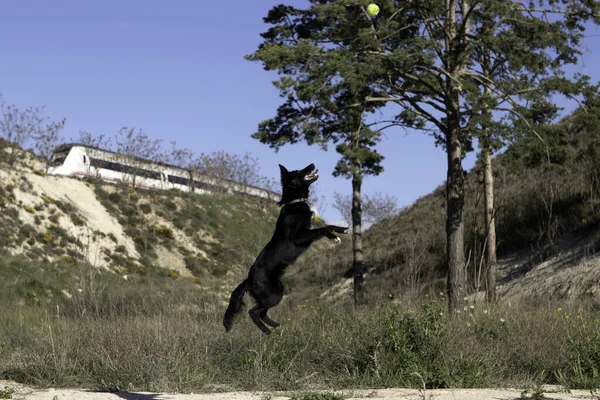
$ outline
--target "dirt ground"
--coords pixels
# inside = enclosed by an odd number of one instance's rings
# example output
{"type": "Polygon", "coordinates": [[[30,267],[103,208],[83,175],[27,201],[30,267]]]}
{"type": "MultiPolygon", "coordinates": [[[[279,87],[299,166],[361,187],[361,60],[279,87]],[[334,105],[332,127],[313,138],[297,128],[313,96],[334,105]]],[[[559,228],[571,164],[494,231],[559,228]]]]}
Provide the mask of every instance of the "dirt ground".
{"type": "MultiPolygon", "coordinates": [[[[582,400],[580,399],[600,400],[600,393],[581,390],[568,392],[555,387],[544,387],[543,397],[532,397],[531,391],[525,392],[521,389],[443,389],[421,391],[414,389],[405,389],[347,390],[335,393],[342,394],[348,400],[389,400],[393,399],[422,400],[510,400],[533,398],[540,399],[582,400]]],[[[8,387],[15,389],[11,399],[19,400],[160,400],[289,400],[294,393],[278,392],[241,392],[190,394],[166,394],[146,392],[128,393],[123,392],[117,393],[96,392],[84,389],[36,389],[8,381],[0,381],[0,389],[8,387]]]]}

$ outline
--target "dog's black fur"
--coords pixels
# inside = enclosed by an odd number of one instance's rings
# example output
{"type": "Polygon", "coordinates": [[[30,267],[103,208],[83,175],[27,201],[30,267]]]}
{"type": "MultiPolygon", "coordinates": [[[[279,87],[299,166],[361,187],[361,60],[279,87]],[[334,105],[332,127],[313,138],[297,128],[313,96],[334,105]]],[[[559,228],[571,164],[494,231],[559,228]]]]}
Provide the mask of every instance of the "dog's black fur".
{"type": "Polygon", "coordinates": [[[256,305],[249,310],[249,314],[254,323],[266,334],[271,334],[270,330],[264,323],[276,328],[280,324],[267,317],[267,311],[279,303],[282,298],[284,290],[281,277],[286,267],[294,263],[303,252],[308,249],[312,242],[324,236],[339,243],[340,239],[333,233],[347,234],[349,228],[330,225],[322,228],[311,229],[313,213],[307,203],[309,195],[309,186],[318,179],[318,172],[313,163],[301,170],[289,171],[280,164],[282,191],[282,197],[280,203],[281,209],[273,236],[261,252],[250,269],[247,278],[232,292],[229,305],[222,320],[227,332],[232,328],[234,316],[242,311],[244,304],[243,298],[247,290],[256,301],[256,305]]]}

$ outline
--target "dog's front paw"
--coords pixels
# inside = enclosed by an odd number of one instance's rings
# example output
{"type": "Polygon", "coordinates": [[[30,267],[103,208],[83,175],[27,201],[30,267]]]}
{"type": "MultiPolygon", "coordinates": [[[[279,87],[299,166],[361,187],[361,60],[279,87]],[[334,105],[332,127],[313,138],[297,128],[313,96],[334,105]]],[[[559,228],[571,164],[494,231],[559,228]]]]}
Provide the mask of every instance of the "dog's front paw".
{"type": "Polygon", "coordinates": [[[336,233],[342,234],[346,234],[349,232],[349,228],[347,227],[331,226],[327,227],[332,231],[336,233]]]}
{"type": "Polygon", "coordinates": [[[334,240],[335,243],[341,243],[341,239],[338,237],[337,236],[334,240]]]}

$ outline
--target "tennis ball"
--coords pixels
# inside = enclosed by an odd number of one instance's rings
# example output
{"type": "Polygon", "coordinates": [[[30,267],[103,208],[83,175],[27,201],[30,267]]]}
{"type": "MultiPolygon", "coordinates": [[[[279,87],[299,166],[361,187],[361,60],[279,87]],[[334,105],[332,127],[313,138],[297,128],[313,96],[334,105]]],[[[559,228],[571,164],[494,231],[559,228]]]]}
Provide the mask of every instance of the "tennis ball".
{"type": "Polygon", "coordinates": [[[369,4],[367,8],[367,13],[371,16],[376,16],[379,12],[379,7],[375,4],[369,4]]]}

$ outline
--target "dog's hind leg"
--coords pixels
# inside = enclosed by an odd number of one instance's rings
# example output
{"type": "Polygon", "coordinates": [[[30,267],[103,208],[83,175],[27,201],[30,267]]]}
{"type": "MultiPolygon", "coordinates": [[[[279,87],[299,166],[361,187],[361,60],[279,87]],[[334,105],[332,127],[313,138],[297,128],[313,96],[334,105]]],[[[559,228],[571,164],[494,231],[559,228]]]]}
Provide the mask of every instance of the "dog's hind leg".
{"type": "Polygon", "coordinates": [[[261,320],[263,321],[270,326],[274,328],[276,328],[280,326],[280,324],[269,317],[267,315],[267,310],[264,310],[260,316],[261,320]]]}
{"type": "Polygon", "coordinates": [[[267,308],[263,307],[262,308],[260,304],[256,304],[252,309],[250,309],[248,313],[253,321],[263,333],[267,334],[267,335],[271,333],[270,329],[263,323],[260,317],[264,312],[266,315],[267,308]]]}
{"type": "Polygon", "coordinates": [[[264,325],[263,321],[274,328],[280,325],[277,322],[270,319],[267,315],[268,309],[278,304],[281,300],[283,296],[283,287],[280,283],[268,296],[260,297],[258,298],[256,306],[249,310],[249,314],[255,324],[266,334],[270,334],[272,332],[264,325]]]}

